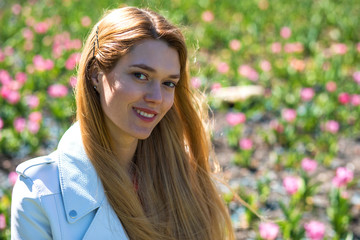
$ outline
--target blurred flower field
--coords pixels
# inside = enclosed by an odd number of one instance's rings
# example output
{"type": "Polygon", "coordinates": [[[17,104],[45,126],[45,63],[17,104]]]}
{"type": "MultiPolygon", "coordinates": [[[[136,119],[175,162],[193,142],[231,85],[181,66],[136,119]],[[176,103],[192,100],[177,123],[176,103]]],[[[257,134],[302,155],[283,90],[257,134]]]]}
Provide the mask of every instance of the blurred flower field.
{"type": "Polygon", "coordinates": [[[76,84],[76,68],[80,55],[83,42],[93,25],[106,9],[127,5],[152,8],[183,28],[189,49],[191,82],[194,87],[206,93],[214,121],[213,142],[221,165],[232,189],[260,215],[261,219],[240,203],[231,191],[225,190],[223,196],[230,210],[238,239],[312,239],[360,239],[360,33],[360,2],[356,0],[294,0],[247,0],[237,1],[223,0],[121,1],[39,0],[19,1],[0,1],[0,213],[0,239],[10,239],[10,219],[11,187],[16,179],[15,165],[25,159],[55,150],[59,138],[74,120],[75,106],[73,88],[76,84]],[[233,86],[244,87],[258,87],[261,91],[250,97],[234,99],[218,97],[220,92],[226,95],[233,86]]]}

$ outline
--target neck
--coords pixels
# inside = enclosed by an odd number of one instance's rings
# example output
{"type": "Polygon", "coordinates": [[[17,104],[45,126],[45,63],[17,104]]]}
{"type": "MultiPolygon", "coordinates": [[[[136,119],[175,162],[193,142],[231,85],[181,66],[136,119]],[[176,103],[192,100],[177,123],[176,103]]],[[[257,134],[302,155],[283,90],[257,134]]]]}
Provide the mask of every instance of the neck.
{"type": "Polygon", "coordinates": [[[134,138],[132,139],[114,139],[113,142],[112,147],[115,154],[124,166],[128,169],[130,168],[131,164],[132,161],[135,154],[136,149],[138,141],[138,139],[134,138]]]}

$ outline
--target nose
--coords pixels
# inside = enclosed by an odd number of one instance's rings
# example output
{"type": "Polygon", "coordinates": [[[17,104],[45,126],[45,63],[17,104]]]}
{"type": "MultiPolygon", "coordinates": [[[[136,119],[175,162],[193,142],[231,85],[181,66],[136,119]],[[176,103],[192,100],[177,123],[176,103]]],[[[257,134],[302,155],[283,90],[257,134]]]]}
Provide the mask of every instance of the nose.
{"type": "Polygon", "coordinates": [[[163,98],[162,93],[162,91],[160,83],[154,81],[154,82],[151,83],[153,84],[149,84],[148,87],[147,91],[144,98],[145,100],[145,101],[153,103],[161,103],[163,98]]]}

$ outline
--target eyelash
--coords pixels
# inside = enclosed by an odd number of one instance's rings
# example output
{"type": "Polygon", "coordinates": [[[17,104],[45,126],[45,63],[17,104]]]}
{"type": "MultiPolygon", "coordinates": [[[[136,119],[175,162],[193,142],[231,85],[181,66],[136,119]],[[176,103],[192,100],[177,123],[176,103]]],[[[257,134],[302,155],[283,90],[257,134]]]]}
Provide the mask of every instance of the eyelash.
{"type": "MultiPolygon", "coordinates": [[[[148,75],[140,72],[136,72],[132,74],[138,79],[141,80],[146,80],[148,79],[148,75]],[[141,79],[141,75],[145,76],[147,78],[145,79],[141,79]]],[[[169,81],[164,82],[165,85],[171,88],[175,88],[177,84],[175,82],[169,81]]]]}

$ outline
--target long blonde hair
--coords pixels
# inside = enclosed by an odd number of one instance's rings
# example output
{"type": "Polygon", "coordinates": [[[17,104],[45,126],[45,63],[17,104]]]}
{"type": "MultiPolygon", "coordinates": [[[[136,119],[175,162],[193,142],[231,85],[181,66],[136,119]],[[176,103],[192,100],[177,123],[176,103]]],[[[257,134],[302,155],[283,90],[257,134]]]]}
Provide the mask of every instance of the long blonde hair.
{"type": "Polygon", "coordinates": [[[179,29],[168,22],[165,18],[154,12],[132,7],[126,7],[109,11],[104,16],[93,28],[86,42],[80,61],[76,91],[77,119],[80,123],[84,147],[102,182],[108,200],[124,227],[130,239],[142,240],[157,239],[194,239],[209,240],[234,239],[230,218],[226,208],[215,187],[209,162],[209,155],[211,147],[208,133],[203,123],[207,118],[207,110],[203,106],[196,93],[190,89],[187,61],[187,51],[184,38],[179,29]],[[180,80],[175,89],[174,105],[154,129],[149,138],[143,140],[139,140],[133,163],[135,169],[138,186],[138,191],[134,189],[133,181],[125,167],[113,152],[110,136],[105,124],[103,112],[100,103],[98,94],[94,91],[91,79],[100,70],[106,73],[110,72],[121,57],[128,53],[135,44],[144,39],[157,39],[165,41],[171,47],[178,51],[180,64],[180,80]]]}

